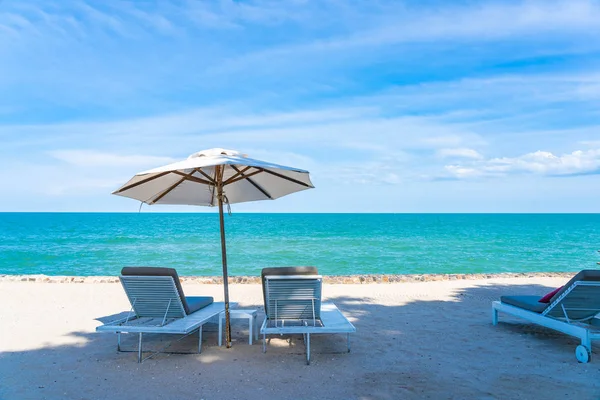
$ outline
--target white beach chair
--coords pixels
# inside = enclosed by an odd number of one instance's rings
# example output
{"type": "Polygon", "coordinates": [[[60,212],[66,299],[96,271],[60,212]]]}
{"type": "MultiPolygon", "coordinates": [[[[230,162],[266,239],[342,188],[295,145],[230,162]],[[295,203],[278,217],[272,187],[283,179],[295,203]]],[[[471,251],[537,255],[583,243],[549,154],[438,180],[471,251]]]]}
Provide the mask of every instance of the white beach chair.
{"type": "Polygon", "coordinates": [[[199,331],[198,353],[201,353],[203,325],[211,320],[215,320],[224,309],[224,303],[213,303],[213,297],[188,297],[184,296],[176,271],[170,268],[136,267],[127,267],[122,270],[120,279],[131,305],[131,309],[127,317],[107,323],[96,328],[97,332],[106,332],[117,333],[117,349],[121,352],[121,333],[139,333],[138,362],[142,363],[142,341],[143,333],[176,334],[187,336],[195,331],[199,331]]]}
{"type": "Polygon", "coordinates": [[[539,296],[502,296],[500,301],[493,301],[492,306],[492,325],[498,325],[498,312],[502,312],[519,317],[542,326],[579,338],[582,344],[576,347],[576,357],[579,362],[586,363],[591,359],[592,341],[600,339],[600,321],[597,317],[600,312],[600,270],[582,270],[576,275],[553,296],[548,303],[539,303],[539,296]]]}
{"type": "Polygon", "coordinates": [[[335,334],[346,333],[348,352],[350,352],[350,333],[354,333],[356,329],[333,303],[321,303],[322,276],[310,273],[317,272],[315,267],[283,267],[281,268],[264,268],[262,274],[263,289],[266,317],[259,332],[263,335],[263,352],[266,352],[266,336],[270,334],[303,334],[306,350],[306,362],[310,365],[310,334],[335,334]]]}

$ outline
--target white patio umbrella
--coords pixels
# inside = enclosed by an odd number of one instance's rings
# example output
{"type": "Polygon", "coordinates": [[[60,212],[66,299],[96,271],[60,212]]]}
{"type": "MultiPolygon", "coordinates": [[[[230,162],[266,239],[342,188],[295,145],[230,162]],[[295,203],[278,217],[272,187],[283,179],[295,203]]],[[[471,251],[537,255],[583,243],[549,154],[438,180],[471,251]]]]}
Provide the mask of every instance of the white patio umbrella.
{"type": "Polygon", "coordinates": [[[215,148],[194,153],[184,160],[150,170],[138,173],[112,194],[135,199],[150,205],[159,204],[214,206],[219,206],[226,326],[226,346],[231,347],[227,261],[223,209],[223,204],[230,204],[262,200],[272,200],[302,190],[313,188],[308,171],[252,159],[236,151],[215,148]]]}

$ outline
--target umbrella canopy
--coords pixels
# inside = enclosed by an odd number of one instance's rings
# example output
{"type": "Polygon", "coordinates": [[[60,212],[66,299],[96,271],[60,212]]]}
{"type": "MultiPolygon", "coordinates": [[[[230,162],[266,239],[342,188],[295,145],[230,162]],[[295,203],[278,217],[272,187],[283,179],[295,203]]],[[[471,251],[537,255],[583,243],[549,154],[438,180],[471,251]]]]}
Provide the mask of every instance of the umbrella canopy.
{"type": "Polygon", "coordinates": [[[150,205],[157,204],[219,206],[226,322],[226,338],[227,348],[231,345],[230,332],[228,279],[223,209],[223,204],[230,204],[262,200],[272,200],[299,191],[313,188],[308,171],[249,158],[240,152],[217,148],[198,152],[181,161],[139,173],[112,194],[135,199],[150,205]]]}
{"type": "Polygon", "coordinates": [[[220,149],[210,149],[190,155],[187,159],[143,172],[137,174],[112,194],[133,198],[148,204],[178,204],[208,206],[216,206],[218,202],[217,186],[219,182],[223,183],[226,200],[229,204],[261,200],[272,200],[302,190],[313,188],[308,171],[252,159],[236,151],[220,149]]]}

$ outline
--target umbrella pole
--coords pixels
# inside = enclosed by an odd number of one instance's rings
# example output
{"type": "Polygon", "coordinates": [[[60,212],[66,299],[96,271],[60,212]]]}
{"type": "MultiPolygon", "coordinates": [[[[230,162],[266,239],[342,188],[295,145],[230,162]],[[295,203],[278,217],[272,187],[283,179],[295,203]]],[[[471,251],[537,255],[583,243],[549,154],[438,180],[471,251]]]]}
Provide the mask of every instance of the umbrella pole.
{"type": "Polygon", "coordinates": [[[231,348],[231,328],[230,323],[229,302],[228,279],[226,248],[223,206],[223,193],[222,180],[219,178],[217,185],[217,194],[219,211],[220,229],[221,239],[222,255],[223,277],[224,292],[225,312],[225,319],[226,323],[225,325],[226,347],[231,348]]]}

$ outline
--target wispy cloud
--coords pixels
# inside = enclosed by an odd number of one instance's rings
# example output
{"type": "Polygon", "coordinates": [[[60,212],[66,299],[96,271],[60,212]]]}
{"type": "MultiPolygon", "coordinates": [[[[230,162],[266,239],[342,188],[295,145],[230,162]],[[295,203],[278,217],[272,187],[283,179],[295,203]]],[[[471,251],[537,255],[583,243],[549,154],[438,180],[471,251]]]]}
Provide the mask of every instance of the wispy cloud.
{"type": "Polygon", "coordinates": [[[467,148],[446,148],[438,150],[436,154],[440,157],[445,158],[459,158],[480,159],[484,157],[480,153],[473,149],[467,148]]]}
{"type": "MultiPolygon", "coordinates": [[[[230,72],[266,62],[289,63],[308,56],[334,58],[337,53],[360,50],[363,57],[381,47],[404,44],[421,44],[432,42],[437,44],[452,43],[456,45],[456,41],[477,43],[513,39],[526,42],[541,38],[545,35],[554,36],[568,34],[576,38],[591,38],[600,32],[600,4],[592,0],[576,1],[559,1],[495,2],[461,5],[454,4],[444,7],[426,8],[407,7],[402,3],[387,3],[384,15],[378,14],[375,19],[368,11],[358,31],[351,34],[335,34],[325,39],[320,38],[292,45],[285,44],[236,56],[208,70],[214,73],[230,72]]],[[[591,44],[595,49],[599,45],[591,44]]]]}
{"type": "Polygon", "coordinates": [[[464,164],[446,165],[446,171],[452,176],[458,178],[477,178],[495,176],[505,176],[511,174],[534,174],[548,176],[558,176],[600,173],[600,148],[584,151],[579,150],[571,153],[558,156],[546,151],[537,151],[532,153],[528,153],[518,157],[507,157],[495,158],[472,162],[468,164],[464,164]]]}
{"type": "MultiPolygon", "coordinates": [[[[165,106],[172,110],[181,109],[181,92],[194,91],[199,95],[185,94],[197,102],[208,102],[230,100],[242,93],[256,98],[256,92],[290,94],[311,87],[320,92],[352,89],[358,80],[373,79],[363,70],[373,63],[385,69],[392,68],[413,76],[418,68],[427,70],[428,80],[435,80],[441,71],[432,67],[453,64],[440,75],[465,73],[473,60],[479,65],[490,59],[495,61],[521,60],[552,52],[560,55],[583,47],[594,52],[600,47],[592,38],[599,32],[600,6],[596,1],[549,1],[458,3],[415,6],[391,1],[378,2],[364,7],[332,1],[310,3],[236,2],[130,3],[72,3],[68,2],[17,4],[0,9],[0,26],[19,35],[0,41],[0,86],[19,81],[21,90],[36,86],[36,95],[42,102],[66,107],[74,102],[92,107],[102,113],[118,114],[120,110],[155,112],[165,106]],[[478,46],[488,40],[516,42],[509,48],[478,46]],[[213,26],[237,26],[233,33],[224,35],[213,26]],[[432,62],[422,55],[437,49],[443,54],[432,62]],[[461,51],[465,40],[474,43],[475,50],[461,51]],[[340,22],[324,24],[330,15],[336,15],[340,22]],[[197,13],[210,16],[197,19],[197,13]],[[454,57],[444,54],[450,49],[454,57]],[[411,47],[393,47],[404,44],[411,47]]],[[[581,96],[593,94],[595,90],[582,88],[581,96]]],[[[283,96],[283,102],[293,105],[292,96],[283,96]]]]}
{"type": "Polygon", "coordinates": [[[166,164],[177,161],[171,157],[139,155],[125,155],[105,153],[84,149],[82,150],[60,150],[50,151],[49,154],[53,157],[74,166],[87,168],[104,167],[146,167],[156,165],[166,164]]]}
{"type": "MultiPolygon", "coordinates": [[[[579,144],[589,147],[598,148],[600,148],[600,140],[593,140],[587,141],[588,140],[579,142],[579,144]]],[[[600,129],[597,131],[600,132],[600,129]]]]}

